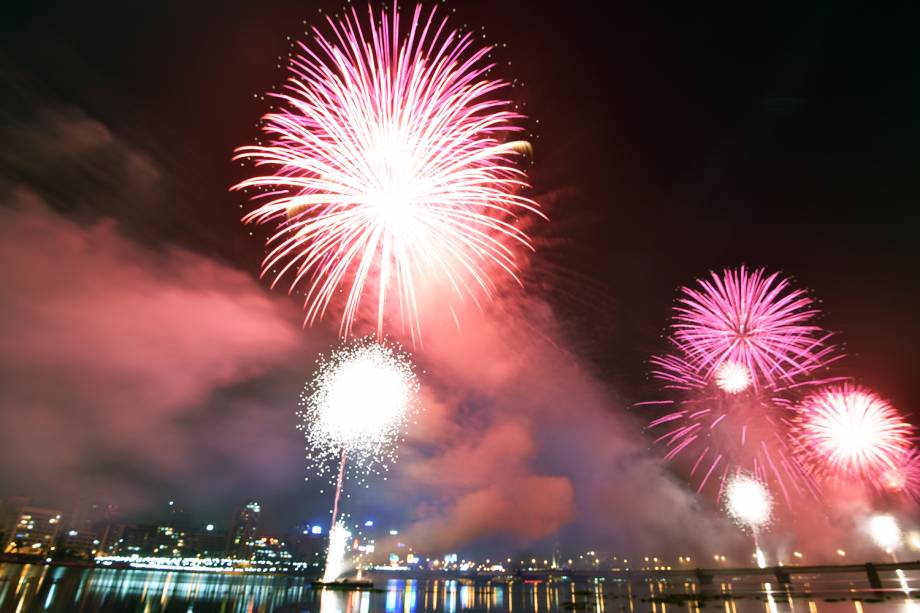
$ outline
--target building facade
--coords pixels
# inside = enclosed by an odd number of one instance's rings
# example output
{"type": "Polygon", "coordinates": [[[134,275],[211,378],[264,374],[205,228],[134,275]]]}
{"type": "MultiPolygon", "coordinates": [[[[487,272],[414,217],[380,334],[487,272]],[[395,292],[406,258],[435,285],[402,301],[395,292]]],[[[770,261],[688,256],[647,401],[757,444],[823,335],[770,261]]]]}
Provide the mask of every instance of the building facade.
{"type": "Polygon", "coordinates": [[[6,532],[5,542],[3,548],[3,553],[41,557],[48,557],[55,551],[61,524],[62,514],[60,510],[29,506],[23,506],[15,514],[13,524],[6,532]]]}

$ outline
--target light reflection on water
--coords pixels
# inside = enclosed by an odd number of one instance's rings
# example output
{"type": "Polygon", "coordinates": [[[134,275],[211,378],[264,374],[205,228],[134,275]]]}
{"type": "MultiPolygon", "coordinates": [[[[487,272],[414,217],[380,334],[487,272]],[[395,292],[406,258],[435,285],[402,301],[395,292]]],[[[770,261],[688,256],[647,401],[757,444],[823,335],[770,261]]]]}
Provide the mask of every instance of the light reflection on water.
{"type": "Polygon", "coordinates": [[[800,584],[789,590],[767,583],[741,582],[713,584],[704,600],[698,600],[700,585],[688,584],[597,582],[541,582],[537,583],[457,579],[408,579],[377,576],[374,583],[382,589],[371,592],[347,592],[312,589],[308,581],[298,577],[237,575],[134,570],[88,569],[6,564],[0,566],[0,612],[26,613],[32,611],[64,612],[131,611],[150,613],[163,611],[187,613],[289,612],[308,613],[607,613],[705,613],[710,610],[719,613],[827,613],[848,612],[865,613],[894,611],[920,613],[920,599],[904,593],[917,578],[901,574],[883,602],[872,602],[873,595],[852,590],[863,582],[861,577],[844,577],[804,587],[800,584]]]}

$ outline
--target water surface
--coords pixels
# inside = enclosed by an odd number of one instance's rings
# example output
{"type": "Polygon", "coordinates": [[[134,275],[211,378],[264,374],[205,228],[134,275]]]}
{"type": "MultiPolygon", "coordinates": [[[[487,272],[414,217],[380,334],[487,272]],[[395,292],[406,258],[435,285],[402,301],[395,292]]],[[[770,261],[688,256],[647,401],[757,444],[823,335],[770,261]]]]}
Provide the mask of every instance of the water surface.
{"type": "Polygon", "coordinates": [[[891,581],[890,588],[881,594],[864,591],[865,578],[859,575],[799,578],[790,589],[778,589],[774,584],[740,580],[714,584],[702,595],[697,584],[629,583],[609,580],[534,582],[411,577],[401,574],[381,573],[374,577],[377,592],[344,592],[314,589],[301,577],[238,575],[137,570],[89,569],[9,564],[0,566],[0,611],[19,613],[33,611],[66,612],[137,612],[226,613],[249,612],[354,613],[667,613],[675,612],[776,613],[780,612],[823,613],[851,612],[862,613],[897,611],[920,613],[920,592],[912,592],[911,585],[920,586],[920,576],[909,574],[901,581],[891,581]]]}

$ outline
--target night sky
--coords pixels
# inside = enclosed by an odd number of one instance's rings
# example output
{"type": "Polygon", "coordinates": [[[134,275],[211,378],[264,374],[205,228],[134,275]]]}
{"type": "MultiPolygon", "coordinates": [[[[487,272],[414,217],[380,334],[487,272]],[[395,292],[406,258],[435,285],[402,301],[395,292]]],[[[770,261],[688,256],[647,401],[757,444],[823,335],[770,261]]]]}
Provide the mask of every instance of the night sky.
{"type": "MultiPolygon", "coordinates": [[[[68,504],[76,482],[148,516],[168,497],[184,498],[197,514],[222,520],[228,506],[250,496],[262,497],[275,523],[323,518],[324,499],[304,494],[300,436],[293,428],[295,399],[315,353],[334,340],[334,323],[301,332],[297,301],[255,286],[264,235],[239,224],[244,198],[227,190],[245,171],[230,160],[232,149],[257,137],[256,122],[269,104],[255,97],[282,82],[289,41],[342,2],[227,2],[70,3],[34,2],[6,8],[0,28],[0,207],[5,224],[3,257],[0,278],[4,336],[0,382],[23,381],[50,391],[35,401],[43,417],[32,419],[32,391],[0,395],[2,437],[41,441],[50,451],[8,444],[0,454],[0,496],[27,493],[48,504],[68,504]],[[188,271],[200,268],[215,296],[245,294],[245,333],[250,340],[231,372],[170,403],[169,432],[192,432],[207,450],[165,442],[161,452],[174,457],[155,471],[130,453],[139,439],[156,438],[163,423],[144,416],[143,395],[124,397],[140,404],[96,411],[65,366],[26,368],[16,356],[40,334],[13,334],[28,325],[31,296],[48,296],[47,286],[74,284],[93,268],[38,266],[36,254],[48,255],[80,229],[149,265],[140,295],[156,286],[168,293],[173,276],[187,289],[196,283],[188,271]],[[71,447],[75,434],[45,426],[85,412],[96,430],[71,447]],[[273,329],[257,312],[284,323],[273,329]],[[239,466],[226,459],[242,448],[239,466]]],[[[907,2],[876,9],[840,2],[714,8],[684,3],[551,3],[456,1],[445,4],[456,23],[484,29],[488,41],[498,44],[499,76],[524,82],[511,93],[524,107],[536,151],[530,179],[551,220],[534,228],[538,249],[526,295],[552,308],[553,338],[607,397],[618,440],[636,439],[648,448],[631,405],[655,392],[645,374],[647,357],[664,348],[663,334],[677,288],[713,269],[744,263],[782,270],[821,300],[823,326],[837,333],[849,356],[838,367],[912,414],[920,403],[916,374],[920,351],[920,290],[914,209],[920,194],[920,47],[916,34],[920,8],[907,2]]],[[[487,549],[482,538],[519,547],[558,537],[622,539],[622,533],[571,528],[585,523],[563,512],[553,530],[516,534],[471,530],[445,545],[487,549]]],[[[492,407],[498,393],[458,390],[442,383],[438,401],[493,431],[517,420],[492,407]]],[[[453,508],[449,494],[412,500],[410,512],[382,482],[371,488],[382,498],[355,502],[400,526],[424,516],[426,508],[453,508]]],[[[556,475],[552,458],[570,453],[535,436],[526,474],[556,475]]],[[[429,486],[422,449],[393,480],[402,494],[429,486]]],[[[60,360],[94,360],[93,333],[87,333],[83,350],[68,351],[60,360]]],[[[117,332],[103,333],[99,351],[125,352],[117,332]]],[[[131,323],[130,301],[102,321],[131,323]]],[[[171,349],[183,355],[203,352],[194,340],[171,349]]],[[[425,358],[433,379],[444,379],[435,358],[425,358]]],[[[598,461],[571,459],[573,475],[598,461]]],[[[584,481],[570,475],[579,504],[584,481]]],[[[137,382],[118,377],[118,395],[137,382]]],[[[175,313],[193,328],[197,314],[175,313]]]]}

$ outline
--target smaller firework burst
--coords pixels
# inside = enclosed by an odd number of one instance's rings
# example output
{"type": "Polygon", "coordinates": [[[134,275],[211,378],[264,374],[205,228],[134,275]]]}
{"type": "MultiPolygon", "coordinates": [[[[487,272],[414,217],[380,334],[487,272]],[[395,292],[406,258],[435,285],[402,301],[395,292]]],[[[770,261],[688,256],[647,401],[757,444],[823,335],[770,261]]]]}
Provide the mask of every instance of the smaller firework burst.
{"type": "Polygon", "coordinates": [[[844,480],[860,480],[878,489],[885,489],[886,479],[904,469],[909,458],[915,431],[891,404],[868,389],[849,384],[827,387],[811,395],[795,407],[796,414],[793,434],[804,462],[814,474],[829,478],[844,480]]]}
{"type": "Polygon", "coordinates": [[[920,502],[920,453],[913,449],[904,456],[899,466],[887,470],[882,476],[881,483],[884,489],[888,492],[909,497],[916,502],[920,502]]]}
{"type": "Polygon", "coordinates": [[[408,355],[398,348],[366,338],[348,344],[332,353],[328,358],[319,358],[317,371],[301,395],[300,428],[304,431],[307,442],[308,458],[319,476],[335,481],[337,472],[341,470],[340,459],[347,456],[349,472],[360,481],[369,474],[385,470],[397,459],[398,445],[405,427],[418,409],[417,396],[419,384],[408,355]]]}
{"type": "Polygon", "coordinates": [[[892,515],[884,514],[879,514],[871,517],[868,522],[867,528],[871,537],[877,546],[889,553],[900,548],[902,541],[902,532],[896,520],[892,515]]]}
{"type": "Polygon", "coordinates": [[[738,473],[727,481],[724,493],[726,513],[740,526],[749,529],[756,535],[760,530],[768,525],[772,517],[773,499],[768,489],[761,481],[750,475],[738,473]]]}
{"type": "Polygon", "coordinates": [[[750,370],[744,364],[731,360],[726,360],[716,368],[714,375],[714,380],[718,388],[729,394],[736,394],[744,391],[750,388],[753,382],[750,370]]]}
{"type": "Polygon", "coordinates": [[[696,287],[683,287],[671,327],[671,340],[678,357],[653,358],[654,374],[668,385],[682,389],[697,389],[712,383],[724,392],[732,394],[752,388],[788,388],[839,357],[834,347],[828,343],[830,334],[814,323],[819,313],[804,290],[792,288],[790,280],[776,273],[768,274],[764,269],[750,270],[742,266],[735,269],[727,268],[720,274],[712,272],[709,279],[698,279],[696,287]]]}

